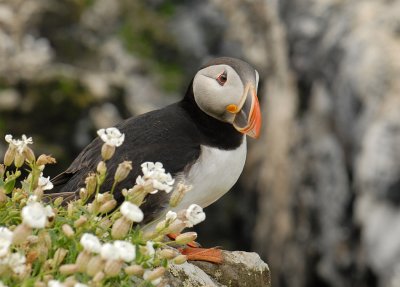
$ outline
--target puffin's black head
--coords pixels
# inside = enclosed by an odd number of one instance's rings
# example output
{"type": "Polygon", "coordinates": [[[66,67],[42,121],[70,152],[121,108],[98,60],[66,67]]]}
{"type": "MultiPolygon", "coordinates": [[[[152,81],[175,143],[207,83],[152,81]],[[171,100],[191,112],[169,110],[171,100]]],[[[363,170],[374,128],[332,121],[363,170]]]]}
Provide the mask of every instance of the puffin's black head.
{"type": "Polygon", "coordinates": [[[234,128],[240,132],[255,138],[259,136],[261,125],[261,114],[256,92],[259,78],[258,72],[246,62],[233,58],[223,57],[212,60],[205,65],[198,71],[193,80],[193,94],[194,100],[199,108],[205,113],[214,118],[224,122],[232,124],[234,128]]]}

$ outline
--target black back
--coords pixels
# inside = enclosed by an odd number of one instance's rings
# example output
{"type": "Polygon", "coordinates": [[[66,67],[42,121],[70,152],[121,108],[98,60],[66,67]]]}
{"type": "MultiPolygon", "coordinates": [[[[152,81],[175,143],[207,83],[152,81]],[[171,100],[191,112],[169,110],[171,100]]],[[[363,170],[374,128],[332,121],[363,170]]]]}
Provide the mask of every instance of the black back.
{"type": "MultiPolygon", "coordinates": [[[[159,110],[154,111],[132,118],[128,119],[115,126],[125,135],[125,140],[122,146],[116,148],[114,156],[107,162],[108,176],[102,187],[102,192],[110,190],[113,182],[114,174],[119,163],[125,160],[132,161],[133,169],[127,179],[117,185],[115,197],[119,204],[124,200],[120,191],[124,188],[131,188],[135,183],[137,176],[141,175],[141,164],[146,161],[161,162],[165,168],[173,177],[189,168],[199,157],[202,145],[217,147],[221,149],[233,149],[239,146],[243,139],[243,135],[238,132],[229,124],[221,122],[209,116],[199,109],[194,100],[192,84],[191,83],[183,100],[159,110]]],[[[95,171],[98,163],[101,159],[101,147],[103,143],[99,137],[92,141],[78,156],[67,170],[53,179],[53,185],[59,186],[58,193],[73,193],[76,197],[80,188],[84,186],[84,181],[89,172],[95,171]]],[[[157,194],[148,196],[145,203],[141,207],[145,214],[146,221],[152,220],[158,212],[167,207],[169,196],[164,192],[158,192],[157,194]]]]}

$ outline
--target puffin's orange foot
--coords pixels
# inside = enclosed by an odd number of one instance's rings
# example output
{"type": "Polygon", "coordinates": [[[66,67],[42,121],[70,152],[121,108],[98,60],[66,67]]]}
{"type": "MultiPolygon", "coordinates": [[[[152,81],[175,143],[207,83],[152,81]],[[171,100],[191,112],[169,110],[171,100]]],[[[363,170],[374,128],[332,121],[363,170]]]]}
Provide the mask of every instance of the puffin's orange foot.
{"type": "Polygon", "coordinates": [[[217,264],[221,264],[223,261],[222,251],[220,249],[214,248],[210,248],[186,247],[184,248],[180,248],[179,251],[184,255],[186,255],[188,260],[199,261],[205,261],[217,264]]]}

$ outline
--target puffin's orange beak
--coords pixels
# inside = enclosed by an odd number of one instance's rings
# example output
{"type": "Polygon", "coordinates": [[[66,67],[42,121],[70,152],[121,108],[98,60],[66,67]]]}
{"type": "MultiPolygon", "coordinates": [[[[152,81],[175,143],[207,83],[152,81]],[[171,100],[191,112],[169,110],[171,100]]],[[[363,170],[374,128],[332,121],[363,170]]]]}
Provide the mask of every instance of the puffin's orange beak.
{"type": "Polygon", "coordinates": [[[246,134],[251,137],[258,138],[260,133],[261,125],[262,121],[260,108],[259,103],[257,96],[255,87],[249,83],[245,90],[244,97],[244,102],[241,108],[236,113],[235,118],[233,122],[233,126],[240,132],[246,134]]]}

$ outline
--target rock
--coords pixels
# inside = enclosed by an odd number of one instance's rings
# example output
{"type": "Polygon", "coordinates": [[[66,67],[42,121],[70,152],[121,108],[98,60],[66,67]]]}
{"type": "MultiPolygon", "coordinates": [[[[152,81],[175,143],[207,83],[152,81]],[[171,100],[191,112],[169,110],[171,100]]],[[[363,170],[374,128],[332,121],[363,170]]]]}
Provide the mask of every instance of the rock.
{"type": "Polygon", "coordinates": [[[271,286],[271,278],[269,268],[267,264],[261,260],[258,254],[239,251],[223,251],[224,261],[221,265],[200,261],[187,262],[181,265],[172,265],[166,279],[170,286],[181,286],[188,287],[205,286],[209,287],[218,286],[250,286],[254,287],[259,286],[267,287],[271,286]]]}

